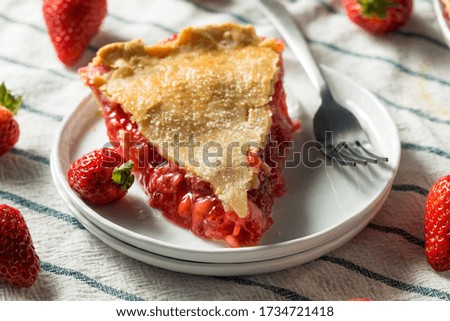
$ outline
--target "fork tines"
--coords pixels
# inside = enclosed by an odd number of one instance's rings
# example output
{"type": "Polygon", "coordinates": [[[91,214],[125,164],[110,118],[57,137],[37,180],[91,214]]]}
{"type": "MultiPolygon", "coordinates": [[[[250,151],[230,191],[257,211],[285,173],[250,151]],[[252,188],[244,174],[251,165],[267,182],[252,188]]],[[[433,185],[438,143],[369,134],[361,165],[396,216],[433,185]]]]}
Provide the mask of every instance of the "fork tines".
{"type": "Polygon", "coordinates": [[[355,141],[354,143],[346,142],[341,142],[331,147],[325,152],[326,156],[330,157],[336,160],[339,164],[349,166],[355,166],[358,164],[363,165],[367,165],[368,163],[372,163],[376,164],[380,161],[384,162],[388,162],[388,157],[379,156],[369,150],[359,141],[355,141]]]}

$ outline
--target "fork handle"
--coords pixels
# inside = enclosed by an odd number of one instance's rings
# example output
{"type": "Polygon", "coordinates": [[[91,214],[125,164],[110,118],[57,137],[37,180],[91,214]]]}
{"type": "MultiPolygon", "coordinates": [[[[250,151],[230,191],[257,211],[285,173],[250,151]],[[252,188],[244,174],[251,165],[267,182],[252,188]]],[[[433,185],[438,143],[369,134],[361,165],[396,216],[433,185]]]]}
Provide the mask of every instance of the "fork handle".
{"type": "Polygon", "coordinates": [[[283,37],[301,64],[313,85],[318,91],[322,98],[330,94],[328,86],[323,75],[310,50],[306,40],[290,14],[284,6],[277,0],[258,0],[259,7],[283,37]]]}

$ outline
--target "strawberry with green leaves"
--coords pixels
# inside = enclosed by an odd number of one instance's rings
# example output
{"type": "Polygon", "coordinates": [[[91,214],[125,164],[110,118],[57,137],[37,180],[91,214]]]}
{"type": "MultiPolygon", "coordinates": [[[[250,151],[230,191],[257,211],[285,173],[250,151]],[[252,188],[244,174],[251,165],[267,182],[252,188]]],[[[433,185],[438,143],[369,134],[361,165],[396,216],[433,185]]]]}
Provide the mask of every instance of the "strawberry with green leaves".
{"type": "Polygon", "coordinates": [[[73,162],[67,173],[69,185],[84,200],[94,205],[105,205],[116,201],[124,197],[134,181],[134,176],[131,172],[134,164],[130,161],[123,163],[123,158],[114,148],[104,148],[98,149],[84,155],[79,159],[73,162]]]}
{"type": "Polygon", "coordinates": [[[35,251],[29,230],[23,217],[19,210],[5,204],[0,204],[0,280],[5,281],[14,286],[19,288],[26,287],[30,287],[36,280],[40,271],[40,260],[35,251]]]}
{"type": "Polygon", "coordinates": [[[450,269],[450,175],[442,177],[435,182],[429,192],[426,203],[424,219],[425,245],[425,250],[428,263],[435,271],[444,271],[450,269]]]}
{"type": "Polygon", "coordinates": [[[413,0],[343,0],[342,3],[345,10],[348,16],[353,22],[369,32],[376,34],[384,34],[395,30],[404,25],[408,21],[412,11],[413,5],[413,0]]]}
{"type": "Polygon", "coordinates": [[[98,31],[107,13],[107,0],[44,0],[42,9],[44,17],[50,37],[58,57],[65,65],[70,66],[74,65],[80,58],[88,46],[90,41],[98,31]]]}
{"type": "Polygon", "coordinates": [[[0,86],[0,156],[1,156],[11,150],[17,142],[19,138],[20,131],[19,126],[17,122],[14,117],[20,107],[21,103],[21,96],[14,97],[6,87],[3,82],[0,86]]]}

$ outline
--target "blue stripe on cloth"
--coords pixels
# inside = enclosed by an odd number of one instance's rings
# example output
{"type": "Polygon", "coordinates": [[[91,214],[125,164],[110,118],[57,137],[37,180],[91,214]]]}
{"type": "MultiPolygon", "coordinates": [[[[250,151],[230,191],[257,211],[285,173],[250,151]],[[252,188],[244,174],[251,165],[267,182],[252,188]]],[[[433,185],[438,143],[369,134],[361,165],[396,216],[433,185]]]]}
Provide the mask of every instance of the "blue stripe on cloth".
{"type": "Polygon", "coordinates": [[[309,38],[307,38],[307,41],[312,44],[321,46],[343,54],[351,56],[365,59],[378,61],[387,63],[393,66],[402,72],[411,76],[423,79],[424,80],[437,83],[446,86],[450,86],[450,81],[443,79],[424,73],[414,71],[407,67],[391,59],[383,57],[370,55],[362,54],[337,46],[333,44],[309,38]]]}
{"type": "Polygon", "coordinates": [[[138,296],[122,291],[103,284],[84,274],[78,271],[71,269],[58,266],[45,261],[41,261],[41,266],[42,270],[52,273],[57,275],[70,277],[82,282],[90,286],[91,287],[109,295],[123,300],[132,301],[144,301],[144,299],[138,296]]]}
{"type": "Polygon", "coordinates": [[[411,234],[400,228],[379,225],[372,223],[370,223],[367,227],[371,229],[390,234],[394,234],[400,236],[410,243],[417,245],[421,247],[424,247],[425,243],[424,241],[411,234]]]}
{"type": "Polygon", "coordinates": [[[0,60],[2,60],[8,63],[18,65],[22,67],[31,69],[42,70],[53,74],[57,76],[71,81],[78,80],[78,78],[69,76],[58,71],[52,69],[39,67],[28,64],[8,57],[0,56],[0,60]]]}
{"type": "MultiPolygon", "coordinates": [[[[0,13],[0,19],[2,19],[8,22],[21,25],[26,26],[42,33],[43,33],[47,34],[47,30],[39,26],[29,23],[21,21],[16,20],[9,17],[5,15],[0,13]]],[[[93,51],[97,51],[97,48],[94,47],[90,45],[89,44],[88,49],[93,51]]]]}
{"type": "Polygon", "coordinates": [[[80,222],[74,217],[51,208],[45,206],[34,202],[12,193],[0,190],[0,197],[1,197],[17,204],[30,209],[36,212],[59,219],[68,223],[80,229],[85,230],[84,226],[82,226],[80,222]]]}
{"type": "Polygon", "coordinates": [[[177,33],[177,31],[170,28],[161,24],[157,23],[149,22],[147,21],[141,22],[133,20],[129,20],[125,18],[109,13],[108,12],[108,17],[112,18],[118,21],[129,24],[144,25],[150,25],[163,30],[171,34],[177,33]]]}
{"type": "Polygon", "coordinates": [[[345,259],[328,256],[322,256],[318,260],[332,263],[343,267],[353,272],[355,272],[363,276],[368,278],[382,283],[393,288],[403,291],[418,294],[423,296],[436,298],[444,300],[450,301],[450,293],[443,291],[423,286],[410,284],[397,280],[387,277],[362,267],[345,259]]]}
{"type": "Polygon", "coordinates": [[[425,152],[434,154],[445,158],[450,159],[450,153],[435,147],[419,145],[418,144],[408,143],[402,142],[401,145],[402,149],[408,150],[425,152]]]}
{"type": "Polygon", "coordinates": [[[20,149],[14,148],[10,151],[10,152],[15,155],[22,156],[34,161],[39,162],[43,164],[48,165],[50,164],[50,160],[48,158],[32,154],[26,151],[20,149]]]}
{"type": "Polygon", "coordinates": [[[89,50],[93,52],[97,52],[100,48],[93,45],[89,44],[87,48],[89,50]]]}
{"type": "Polygon", "coordinates": [[[35,114],[49,118],[59,122],[62,121],[63,117],[63,116],[47,112],[34,108],[26,104],[22,103],[21,108],[22,109],[35,114]]]}
{"type": "MultiPolygon", "coordinates": [[[[367,227],[381,232],[394,234],[398,235],[402,237],[409,242],[415,244],[419,246],[424,247],[424,241],[418,238],[406,231],[400,228],[396,227],[385,226],[379,225],[373,223],[369,223],[367,227]]],[[[414,192],[423,196],[427,196],[429,191],[419,186],[410,184],[394,184],[391,189],[395,191],[408,192],[414,192]]]]}
{"type": "Polygon", "coordinates": [[[428,120],[432,122],[448,125],[450,125],[450,119],[444,119],[433,116],[426,113],[420,110],[415,109],[397,104],[385,98],[378,94],[374,93],[378,98],[387,104],[399,110],[404,110],[412,113],[420,117],[428,120]]]}
{"type": "Polygon", "coordinates": [[[289,300],[296,301],[310,301],[312,300],[295,292],[291,290],[271,285],[264,284],[246,279],[235,277],[217,277],[215,278],[224,281],[238,283],[236,284],[247,286],[259,287],[269,291],[279,296],[289,300]]]}
{"type": "MultiPolygon", "coordinates": [[[[332,13],[338,14],[339,12],[329,3],[323,0],[316,0],[320,5],[328,11],[332,13]]],[[[291,2],[296,3],[297,1],[293,0],[295,1],[291,1],[291,2]]]]}
{"type": "Polygon", "coordinates": [[[394,34],[404,36],[404,37],[415,38],[423,40],[442,48],[448,51],[448,47],[445,43],[431,37],[427,35],[420,34],[416,32],[407,31],[399,29],[393,32],[394,34]]]}
{"type": "MultiPolygon", "coordinates": [[[[175,33],[175,31],[163,25],[155,23],[147,22],[137,22],[133,20],[128,20],[119,16],[114,15],[112,14],[108,14],[108,16],[116,20],[127,23],[138,24],[152,25],[158,28],[166,31],[170,33],[175,33]]],[[[11,18],[1,13],[0,14],[0,19],[2,19],[8,22],[17,24],[27,26],[33,29],[42,33],[47,33],[47,30],[36,25],[25,22],[19,21],[11,18]]],[[[89,49],[95,51],[99,49],[92,46],[88,46],[89,49]]]]}
{"type": "Polygon", "coordinates": [[[31,28],[37,31],[45,33],[47,32],[47,30],[39,26],[29,23],[16,20],[7,16],[2,13],[0,13],[0,19],[2,19],[6,21],[11,23],[23,25],[31,28]]]}
{"type": "Polygon", "coordinates": [[[416,185],[408,184],[395,184],[392,186],[392,190],[397,191],[408,191],[417,193],[424,196],[427,196],[429,192],[428,190],[416,185]]]}
{"type": "Polygon", "coordinates": [[[254,24],[252,21],[245,17],[244,16],[227,11],[222,11],[216,8],[214,8],[210,6],[208,6],[203,3],[199,3],[198,1],[192,0],[191,3],[199,9],[200,9],[207,12],[218,14],[226,14],[243,23],[248,24],[254,24]]]}

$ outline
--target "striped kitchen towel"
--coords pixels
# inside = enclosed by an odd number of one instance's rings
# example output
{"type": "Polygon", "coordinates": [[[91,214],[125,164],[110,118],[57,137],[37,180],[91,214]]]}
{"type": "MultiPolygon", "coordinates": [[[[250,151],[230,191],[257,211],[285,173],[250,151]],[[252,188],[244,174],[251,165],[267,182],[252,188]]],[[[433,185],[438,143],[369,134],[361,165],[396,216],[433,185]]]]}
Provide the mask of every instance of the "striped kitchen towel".
{"type": "Polygon", "coordinates": [[[423,209],[428,189],[437,178],[450,172],[450,52],[443,39],[435,18],[431,0],[416,0],[412,18],[404,28],[380,38],[367,34],[349,21],[336,0],[292,0],[284,2],[306,34],[312,49],[319,61],[340,71],[370,90],[385,104],[399,131],[402,157],[399,171],[387,200],[373,221],[358,235],[342,247],[309,263],[282,271],[260,275],[233,277],[212,277],[187,275],[162,269],[136,261],[114,250],[88,232],[74,217],[60,198],[51,178],[49,160],[54,138],[62,121],[89,92],[79,79],[75,69],[90,61],[98,48],[110,42],[141,37],[147,44],[164,39],[187,25],[198,25],[228,21],[255,25],[259,34],[279,37],[274,28],[256,7],[254,1],[108,0],[108,14],[100,30],[75,68],[65,68],[58,60],[48,37],[41,10],[41,0],[1,0],[0,5],[0,82],[4,81],[13,92],[23,95],[23,107],[17,117],[21,130],[20,141],[10,153],[0,158],[0,202],[15,206],[24,214],[41,260],[42,273],[32,288],[19,290],[0,282],[0,300],[344,300],[361,297],[377,300],[450,300],[450,272],[436,273],[427,265],[424,254],[423,225],[423,209]]]}

